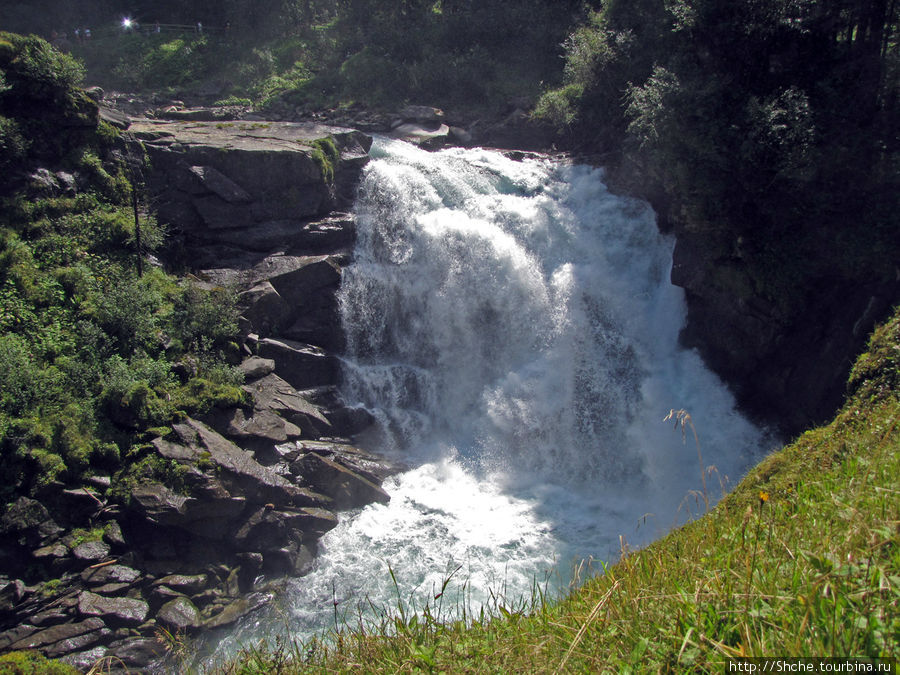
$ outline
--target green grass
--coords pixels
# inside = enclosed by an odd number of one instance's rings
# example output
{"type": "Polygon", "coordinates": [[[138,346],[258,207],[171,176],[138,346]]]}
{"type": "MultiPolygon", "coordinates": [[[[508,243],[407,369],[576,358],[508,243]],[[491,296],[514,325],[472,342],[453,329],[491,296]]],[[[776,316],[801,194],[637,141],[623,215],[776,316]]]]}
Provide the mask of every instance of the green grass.
{"type": "Polygon", "coordinates": [[[443,622],[436,605],[413,615],[402,609],[378,624],[343,628],[327,640],[301,645],[282,641],[267,648],[249,648],[218,672],[231,674],[317,672],[722,672],[728,659],[739,656],[897,657],[900,650],[900,457],[898,376],[900,357],[900,313],[878,330],[851,375],[848,402],[831,424],[808,432],[765,459],[709,513],[640,551],[624,550],[620,560],[561,601],[540,602],[515,610],[498,606],[467,621],[443,622]]]}

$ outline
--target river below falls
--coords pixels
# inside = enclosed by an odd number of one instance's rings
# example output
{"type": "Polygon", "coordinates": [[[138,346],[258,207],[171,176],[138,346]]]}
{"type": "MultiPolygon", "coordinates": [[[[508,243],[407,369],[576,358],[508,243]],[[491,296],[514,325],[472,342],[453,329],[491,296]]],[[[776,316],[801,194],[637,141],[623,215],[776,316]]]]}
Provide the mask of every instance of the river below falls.
{"type": "Polygon", "coordinates": [[[430,153],[398,141],[376,139],[355,206],[358,234],[354,261],[344,272],[339,298],[348,347],[343,363],[345,402],[365,408],[378,422],[357,444],[403,462],[409,469],[384,483],[392,501],[340,514],[340,524],[323,538],[313,572],[289,583],[275,610],[252,616],[218,642],[217,657],[278,633],[303,640],[348,622],[353,626],[398,611],[427,611],[446,620],[477,616],[480,610],[527,609],[534,600],[558,594],[620,555],[621,545],[642,546],[704,510],[702,471],[712,503],[773,445],[771,438],[736,411],[732,395],[695,353],[680,348],[677,337],[685,319],[684,292],[669,283],[674,239],[659,233],[652,209],[643,202],[609,193],[601,170],[544,157],[511,158],[487,149],[451,149],[430,153]],[[692,416],[684,430],[663,418],[674,408],[692,416]]]}

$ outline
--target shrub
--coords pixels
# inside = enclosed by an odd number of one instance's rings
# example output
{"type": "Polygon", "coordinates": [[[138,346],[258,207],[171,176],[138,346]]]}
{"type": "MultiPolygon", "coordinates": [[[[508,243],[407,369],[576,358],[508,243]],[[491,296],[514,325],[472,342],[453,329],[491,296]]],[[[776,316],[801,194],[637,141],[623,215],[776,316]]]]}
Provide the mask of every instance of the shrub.
{"type": "Polygon", "coordinates": [[[17,168],[26,156],[29,144],[22,134],[19,124],[15,119],[0,116],[0,171],[6,172],[17,168]]]}
{"type": "Polygon", "coordinates": [[[583,87],[578,84],[570,84],[559,89],[548,91],[541,96],[533,112],[534,117],[552,124],[557,130],[562,131],[570,127],[576,121],[578,113],[577,103],[583,92],[583,87]]]}
{"type": "Polygon", "coordinates": [[[31,651],[14,651],[0,656],[0,675],[77,675],[79,671],[72,666],[56,661],[50,660],[37,652],[31,651]]]}

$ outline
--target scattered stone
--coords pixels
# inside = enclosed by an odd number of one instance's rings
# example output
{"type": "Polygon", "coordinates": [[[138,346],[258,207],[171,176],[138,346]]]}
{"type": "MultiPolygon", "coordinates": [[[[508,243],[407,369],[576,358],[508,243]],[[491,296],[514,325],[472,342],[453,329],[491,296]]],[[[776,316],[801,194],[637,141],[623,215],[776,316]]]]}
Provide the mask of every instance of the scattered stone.
{"type": "Polygon", "coordinates": [[[232,602],[226,606],[219,612],[207,620],[202,626],[206,629],[214,629],[233,624],[242,617],[262,607],[274,598],[273,592],[255,592],[232,602]]]}
{"type": "MultiPolygon", "coordinates": [[[[58,660],[71,666],[82,672],[87,672],[96,664],[107,655],[108,649],[104,646],[99,646],[85,651],[75,652],[60,656],[58,660]]],[[[95,672],[107,672],[102,667],[95,672]]]]}
{"type": "Polygon", "coordinates": [[[110,551],[109,547],[105,542],[93,540],[84,542],[76,546],[72,552],[75,558],[84,562],[94,562],[101,561],[108,557],[110,551]]]}
{"type": "Polygon", "coordinates": [[[103,537],[104,541],[108,543],[112,547],[116,547],[120,548],[126,546],[126,542],[120,526],[117,521],[111,521],[106,525],[103,537]]]}
{"type": "Polygon", "coordinates": [[[76,623],[66,623],[43,630],[37,631],[29,630],[27,637],[11,643],[8,648],[12,650],[29,649],[44,649],[51,645],[85,635],[97,633],[106,627],[104,622],[98,618],[92,617],[76,623]]]}
{"type": "Polygon", "coordinates": [[[100,567],[85,569],[81,574],[81,578],[83,582],[89,585],[98,586],[111,583],[120,583],[131,584],[140,578],[141,574],[138,570],[119,564],[113,564],[100,567]]]}
{"type": "Polygon", "coordinates": [[[246,380],[253,380],[261,378],[271,373],[275,370],[275,361],[272,359],[266,359],[255,356],[246,359],[238,366],[238,370],[245,375],[246,380]]]}
{"type": "Polygon", "coordinates": [[[207,587],[209,581],[207,574],[200,574],[198,575],[171,575],[160,578],[153,582],[153,586],[166,586],[176,590],[183,594],[193,594],[198,592],[207,587]]]}
{"type": "Polygon", "coordinates": [[[84,591],[79,595],[78,604],[78,610],[83,616],[102,617],[108,623],[132,625],[136,626],[144,622],[149,612],[149,606],[145,601],[132,598],[111,598],[99,595],[89,591],[84,591]]]}
{"type": "Polygon", "coordinates": [[[153,638],[137,638],[123,640],[111,643],[108,647],[107,658],[113,659],[110,663],[116,666],[122,665],[128,668],[143,668],[165,656],[165,644],[153,638]]]}
{"type": "Polygon", "coordinates": [[[199,610],[187,597],[182,596],[169,601],[161,607],[156,616],[156,621],[174,631],[196,629],[201,625],[202,619],[199,610]]]}

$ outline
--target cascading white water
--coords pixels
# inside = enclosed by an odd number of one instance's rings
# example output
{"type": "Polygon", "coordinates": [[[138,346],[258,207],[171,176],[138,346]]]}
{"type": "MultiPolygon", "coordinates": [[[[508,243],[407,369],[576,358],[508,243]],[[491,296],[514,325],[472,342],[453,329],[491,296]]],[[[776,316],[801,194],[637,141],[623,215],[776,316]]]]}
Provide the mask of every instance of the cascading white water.
{"type": "Polygon", "coordinates": [[[431,154],[398,141],[377,140],[363,178],[356,207],[358,238],[354,263],[344,271],[340,300],[349,349],[344,364],[346,402],[365,407],[379,422],[362,445],[402,459],[411,469],[386,481],[392,502],[343,515],[341,524],[323,539],[315,571],[294,583],[287,611],[292,629],[305,636],[333,625],[335,604],[352,619],[360,604],[374,607],[432,603],[450,575],[441,611],[472,610],[489,601],[516,605],[550,577],[568,581],[572,565],[584,558],[616,559],[622,534],[632,545],[646,543],[698,510],[701,479],[696,446],[661,420],[671,408],[689,410],[699,435],[705,465],[718,469],[707,478],[711,500],[722,494],[718,477],[736,479],[764,446],[765,435],[735,412],[732,396],[694,353],[681,349],[676,341],[685,316],[682,292],[668,283],[673,239],[658,232],[652,210],[643,202],[609,194],[600,170],[544,158],[510,159],[495,151],[452,149],[431,154]]]}

